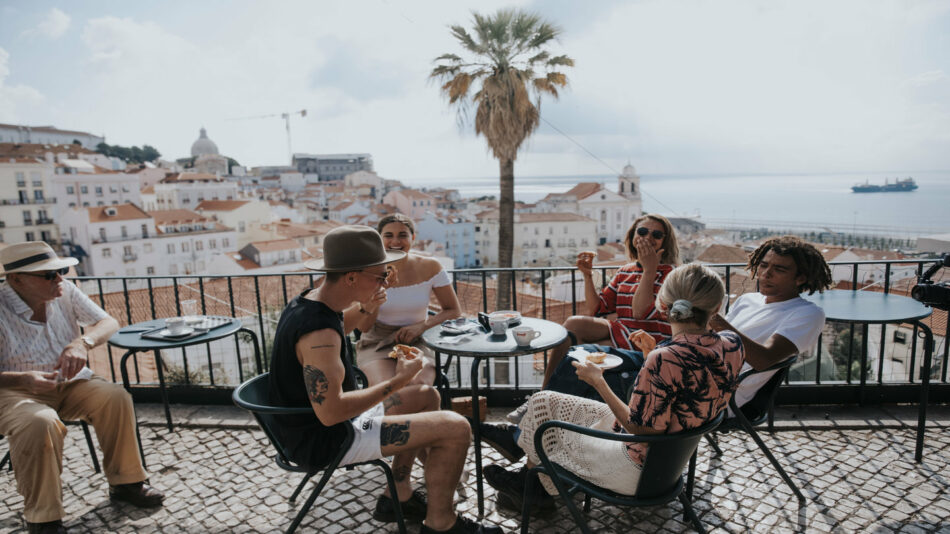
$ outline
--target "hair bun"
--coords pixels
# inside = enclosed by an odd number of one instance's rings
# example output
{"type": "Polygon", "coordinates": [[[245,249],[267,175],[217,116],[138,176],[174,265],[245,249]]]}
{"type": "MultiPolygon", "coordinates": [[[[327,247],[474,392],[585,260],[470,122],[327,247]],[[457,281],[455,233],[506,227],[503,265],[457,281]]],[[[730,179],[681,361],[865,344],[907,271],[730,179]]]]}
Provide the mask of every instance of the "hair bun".
{"type": "Polygon", "coordinates": [[[669,318],[674,321],[678,322],[682,322],[685,320],[693,317],[693,305],[689,300],[683,299],[678,299],[672,305],[669,312],[669,318]]]}

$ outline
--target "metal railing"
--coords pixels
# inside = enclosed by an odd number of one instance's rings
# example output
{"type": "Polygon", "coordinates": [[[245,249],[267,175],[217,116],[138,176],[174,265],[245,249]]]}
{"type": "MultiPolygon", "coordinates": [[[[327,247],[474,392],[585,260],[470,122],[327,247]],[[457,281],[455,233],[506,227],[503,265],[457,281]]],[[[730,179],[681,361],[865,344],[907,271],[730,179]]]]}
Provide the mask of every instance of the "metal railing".
{"type": "MultiPolygon", "coordinates": [[[[197,300],[200,314],[235,316],[259,336],[265,370],[269,365],[277,321],[287,302],[319,279],[319,273],[298,273],[247,275],[200,275],[120,277],[78,277],[79,286],[123,325],[164,317],[180,316],[182,300],[197,300]]],[[[801,356],[785,388],[780,389],[780,401],[796,403],[911,402],[916,398],[923,351],[916,327],[893,325],[873,327],[827,322],[816,346],[801,356]],[[895,365],[895,348],[904,337],[902,366],[895,365]],[[903,373],[884,372],[904,367],[903,373]]],[[[562,322],[568,317],[583,312],[583,279],[574,267],[512,268],[511,286],[500,289],[510,292],[511,306],[526,316],[562,322]]],[[[215,347],[191,347],[169,365],[179,365],[178,383],[185,387],[208,391],[220,386],[233,387],[248,377],[252,369],[245,344],[217,342],[215,347]],[[194,363],[197,353],[202,352],[201,363],[194,363]],[[236,350],[240,356],[234,368],[236,350]]],[[[892,292],[908,292],[912,284],[903,280],[896,289],[892,281],[920,274],[931,261],[924,260],[832,262],[839,289],[892,292]]],[[[495,361],[483,368],[482,383],[492,402],[507,406],[539,387],[547,355],[495,361]]],[[[456,269],[450,273],[465,315],[494,310],[497,274],[505,269],[456,269]]],[[[949,329],[945,312],[935,310],[939,316],[932,319],[935,338],[931,379],[931,400],[950,400],[950,385],[947,381],[949,329]]],[[[724,278],[727,293],[733,297],[756,290],[755,280],[742,276],[742,264],[711,264],[724,278]]],[[[453,394],[467,388],[469,360],[455,358],[447,368],[453,394]]],[[[93,364],[94,371],[115,380],[118,374],[114,349],[105,348],[93,364]]],[[[156,381],[153,371],[135,361],[133,384],[150,385],[156,381]]],[[[597,269],[601,285],[607,284],[617,267],[597,269]]]]}

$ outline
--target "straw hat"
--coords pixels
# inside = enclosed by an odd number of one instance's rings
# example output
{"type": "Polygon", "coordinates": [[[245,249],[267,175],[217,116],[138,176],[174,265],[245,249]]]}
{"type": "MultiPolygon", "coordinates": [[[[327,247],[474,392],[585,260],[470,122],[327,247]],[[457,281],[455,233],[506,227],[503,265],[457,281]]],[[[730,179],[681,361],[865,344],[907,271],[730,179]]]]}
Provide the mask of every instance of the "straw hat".
{"type": "Polygon", "coordinates": [[[1,272],[5,274],[20,272],[52,271],[75,265],[79,263],[77,259],[69,257],[61,259],[46,242],[31,241],[11,245],[0,250],[0,260],[1,272]]]}
{"type": "Polygon", "coordinates": [[[310,269],[325,272],[345,272],[361,270],[365,268],[397,261],[405,257],[406,253],[402,251],[386,251],[380,234],[375,230],[367,226],[357,225],[348,225],[336,228],[327,233],[323,241],[323,259],[306,261],[305,266],[310,269]]]}

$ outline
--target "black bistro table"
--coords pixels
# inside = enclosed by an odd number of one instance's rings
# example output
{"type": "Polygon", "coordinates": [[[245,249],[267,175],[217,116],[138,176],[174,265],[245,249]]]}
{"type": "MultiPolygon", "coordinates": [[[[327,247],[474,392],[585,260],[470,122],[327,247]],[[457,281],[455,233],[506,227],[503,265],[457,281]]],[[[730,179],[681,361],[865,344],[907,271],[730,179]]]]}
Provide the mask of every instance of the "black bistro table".
{"type": "Polygon", "coordinates": [[[487,359],[515,357],[533,354],[554,348],[562,343],[568,336],[566,329],[557,323],[541,319],[523,317],[517,326],[527,326],[542,333],[527,346],[518,346],[510,326],[504,336],[484,332],[481,328],[457,344],[452,341],[453,336],[443,335],[440,324],[423,332],[422,339],[425,344],[436,352],[437,357],[442,353],[473,358],[471,367],[472,411],[474,441],[477,495],[479,515],[484,515],[481,443],[478,422],[480,418],[478,371],[482,362],[487,359]]]}
{"type": "MultiPolygon", "coordinates": [[[[921,462],[924,437],[933,345],[933,335],[931,329],[920,320],[932,315],[932,309],[908,297],[877,292],[842,290],[832,290],[803,297],[823,308],[827,320],[857,323],[866,325],[874,324],[913,323],[924,332],[924,359],[920,387],[919,410],[915,454],[915,462],[921,462]]],[[[862,386],[866,380],[862,371],[861,380],[862,386]]],[[[910,376],[912,379],[914,370],[910,369],[910,376]]],[[[865,353],[862,358],[867,358],[865,353]]]]}
{"type": "MultiPolygon", "coordinates": [[[[256,334],[251,330],[243,327],[241,321],[235,318],[225,318],[231,320],[201,334],[177,339],[173,338],[157,339],[142,336],[146,333],[165,326],[165,319],[163,318],[133,324],[122,328],[108,340],[109,345],[127,350],[120,360],[120,369],[124,388],[131,393],[127,363],[128,359],[139,352],[153,351],[158,376],[160,392],[165,412],[168,430],[172,431],[172,421],[165,383],[160,350],[179,348],[206,343],[243,332],[249,333],[254,346],[256,367],[258,374],[263,373],[258,340],[256,334]]],[[[240,353],[237,357],[240,365],[240,353]]]]}

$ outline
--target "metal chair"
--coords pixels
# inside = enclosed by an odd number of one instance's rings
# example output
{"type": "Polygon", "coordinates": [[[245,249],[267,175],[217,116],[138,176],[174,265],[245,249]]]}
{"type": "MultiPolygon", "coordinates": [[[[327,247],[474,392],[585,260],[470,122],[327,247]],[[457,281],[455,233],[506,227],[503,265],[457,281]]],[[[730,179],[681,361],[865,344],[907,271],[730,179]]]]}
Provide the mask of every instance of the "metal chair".
{"type": "MultiPolygon", "coordinates": [[[[287,530],[288,534],[294,532],[310,509],[336,469],[354,439],[352,425],[346,425],[347,437],[334,458],[325,468],[314,468],[291,461],[284,445],[278,438],[274,430],[274,415],[292,415],[313,414],[313,410],[310,406],[302,407],[289,407],[270,405],[268,394],[268,381],[269,373],[264,373],[243,383],[233,391],[232,400],[237,406],[252,413],[276,451],[274,459],[278,466],[287,471],[305,473],[304,477],[288,500],[293,504],[307,482],[321,470],[325,472],[287,530]]],[[[344,466],[348,470],[358,465],[372,464],[381,467],[385,473],[391,495],[397,495],[395,481],[390,467],[381,459],[344,466]]],[[[406,530],[398,500],[394,500],[399,532],[405,534],[406,530]]]]}
{"type": "MultiPolygon", "coordinates": [[[[534,440],[541,464],[531,470],[550,476],[560,495],[581,531],[587,534],[592,532],[572,498],[576,492],[585,493],[584,512],[590,512],[591,497],[616,505],[637,507],[661,505],[677,498],[682,503],[685,513],[699,532],[704,533],[704,528],[684,491],[683,473],[701,438],[716,428],[723,420],[725,414],[721,413],[701,427],[671,434],[645,435],[621,434],[596,430],[561,421],[548,421],[542,424],[535,433],[534,440]],[[580,477],[551,461],[544,450],[542,437],[544,432],[554,428],[559,428],[608,440],[628,443],[637,442],[650,444],[635,495],[631,496],[610,491],[580,477]]],[[[532,483],[526,484],[522,514],[522,534],[527,534],[530,520],[530,499],[533,492],[532,483]]]]}
{"type": "MultiPolygon", "coordinates": [[[[96,473],[101,473],[101,468],[92,440],[88,425],[85,421],[78,421],[84,433],[86,442],[88,447],[93,464],[96,473]]],[[[13,469],[12,463],[9,450],[0,461],[0,470],[9,463],[9,470],[13,469]]],[[[69,425],[78,423],[77,422],[69,421],[64,423],[69,425]]]]}
{"type": "MultiPolygon", "coordinates": [[[[791,366],[796,360],[797,355],[789,358],[762,371],[751,370],[741,373],[738,379],[739,383],[753,375],[770,371],[777,371],[756,393],[754,397],[740,408],[736,404],[735,395],[729,400],[729,405],[734,417],[727,418],[716,432],[726,432],[734,430],[742,430],[749,434],[785,482],[800,501],[804,501],[805,497],[771,452],[754,428],[767,420],[771,431],[774,413],[774,402],[778,389],[785,379],[791,366]]],[[[690,463],[689,479],[687,493],[691,496],[695,465],[695,459],[690,463]]],[[[705,436],[718,456],[722,456],[722,451],[713,435],[705,436]]]]}

